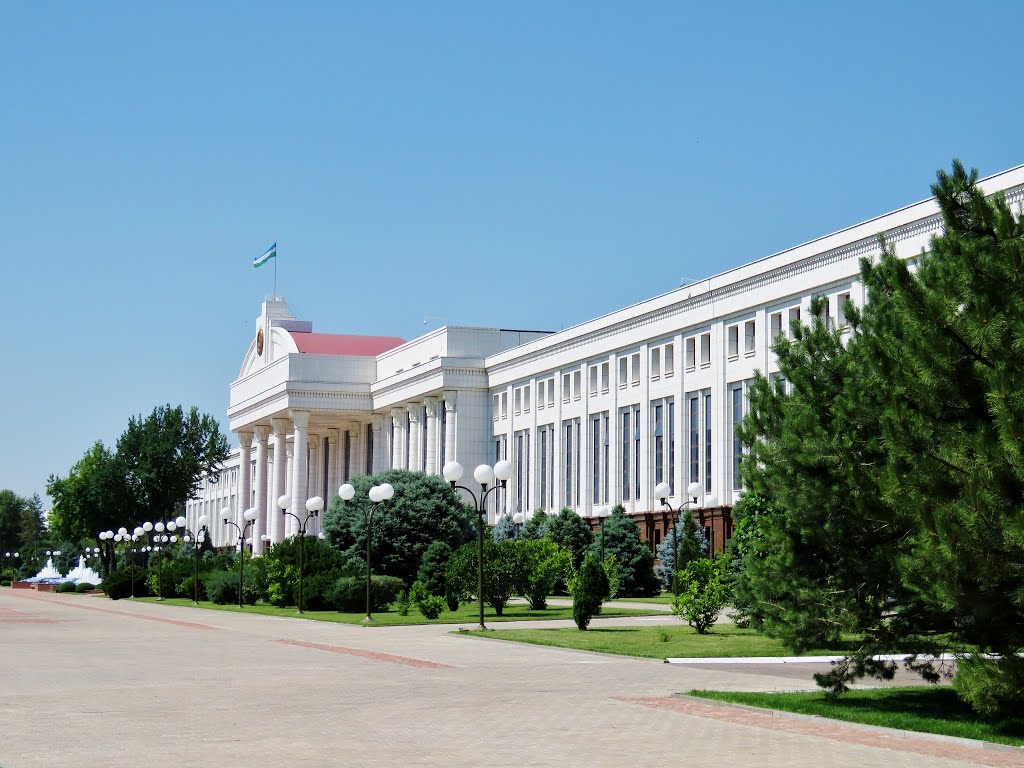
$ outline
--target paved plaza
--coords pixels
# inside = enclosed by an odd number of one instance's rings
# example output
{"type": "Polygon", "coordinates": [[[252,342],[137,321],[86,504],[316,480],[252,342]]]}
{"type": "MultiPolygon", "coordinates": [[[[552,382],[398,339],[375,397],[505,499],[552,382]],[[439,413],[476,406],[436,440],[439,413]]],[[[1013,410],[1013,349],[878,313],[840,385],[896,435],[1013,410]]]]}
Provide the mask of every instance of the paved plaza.
{"type": "MultiPolygon", "coordinates": [[[[672,698],[673,693],[694,688],[790,690],[809,687],[809,665],[669,665],[657,662],[456,636],[451,625],[375,628],[129,602],[82,595],[51,595],[2,589],[0,599],[0,767],[15,768],[60,764],[81,768],[227,766],[303,768],[325,766],[930,766],[1024,766],[1024,754],[967,748],[943,741],[778,717],[672,698]]],[[[606,620],[618,624],[675,621],[669,616],[606,620]]]]}

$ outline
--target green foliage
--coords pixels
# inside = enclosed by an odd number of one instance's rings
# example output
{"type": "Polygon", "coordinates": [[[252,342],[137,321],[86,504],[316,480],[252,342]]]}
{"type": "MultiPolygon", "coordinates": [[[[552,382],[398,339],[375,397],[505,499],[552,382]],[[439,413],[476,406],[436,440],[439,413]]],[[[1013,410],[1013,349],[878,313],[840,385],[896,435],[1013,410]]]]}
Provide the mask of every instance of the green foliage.
{"type": "Polygon", "coordinates": [[[372,570],[379,574],[395,576],[410,584],[415,580],[424,554],[432,542],[442,541],[454,549],[470,538],[473,532],[471,525],[473,519],[456,493],[441,477],[402,470],[390,470],[370,477],[366,476],[355,477],[350,481],[356,490],[355,499],[345,502],[337,496],[324,516],[323,529],[332,545],[342,552],[350,562],[364,562],[366,549],[366,518],[371,506],[368,495],[370,486],[386,482],[395,488],[394,498],[378,507],[373,520],[372,570]]]}
{"type": "MultiPolygon", "coordinates": [[[[913,637],[922,652],[934,653],[966,645],[1001,657],[960,671],[962,695],[980,709],[1007,711],[1024,703],[1024,690],[1013,658],[1024,649],[1024,382],[1024,224],[1001,194],[988,198],[976,184],[977,176],[955,161],[951,173],[940,172],[934,190],[945,224],[913,270],[884,242],[881,258],[860,264],[869,300],[862,313],[847,305],[853,332],[846,336],[822,321],[820,300],[811,303],[816,316],[809,327],[795,327],[795,340],[776,342],[780,371],[792,385],[789,393],[759,377],[751,391],[751,412],[739,431],[750,453],[741,466],[747,486],[766,500],[773,525],[758,526],[775,561],[758,572],[748,554],[741,565],[751,594],[772,595],[755,620],[797,648],[847,630],[866,636],[863,648],[818,681],[839,692],[860,675],[892,676],[893,666],[869,662],[872,655],[913,637]]],[[[940,674],[927,664],[914,664],[930,680],[940,674]]]]}
{"type": "Polygon", "coordinates": [[[608,578],[604,567],[600,560],[592,554],[587,554],[579,570],[570,577],[568,584],[573,600],[573,618],[579,630],[586,630],[592,618],[600,613],[602,603],[610,597],[608,578]]]}
{"type": "Polygon", "coordinates": [[[673,600],[673,613],[686,621],[699,634],[704,634],[714,624],[729,598],[728,575],[728,557],[720,557],[716,561],[704,558],[691,561],[678,575],[679,592],[673,600]]]}
{"type": "MultiPolygon", "coordinates": [[[[329,595],[330,604],[338,611],[349,612],[358,612],[366,609],[366,586],[365,575],[360,577],[352,576],[343,576],[337,579],[329,595]]],[[[373,575],[371,579],[371,610],[377,612],[386,610],[389,605],[395,601],[404,588],[404,583],[396,577],[373,575]]]]}
{"type": "Polygon", "coordinates": [[[546,598],[552,591],[556,582],[567,577],[571,569],[572,554],[548,539],[533,540],[523,539],[514,543],[518,556],[518,565],[514,587],[515,593],[522,595],[534,610],[541,610],[547,607],[546,598]]]}
{"type": "Polygon", "coordinates": [[[590,526],[571,508],[565,507],[555,516],[549,518],[547,526],[546,537],[572,554],[574,568],[579,568],[587,551],[594,539],[590,526]]]}
{"type": "Polygon", "coordinates": [[[425,618],[432,620],[437,618],[446,606],[444,599],[431,593],[423,582],[417,581],[413,585],[409,592],[409,600],[425,618]]]}
{"type": "Polygon", "coordinates": [[[5,579],[1,581],[0,582],[0,587],[10,587],[12,583],[10,579],[5,579]]]}
{"type": "MultiPolygon", "coordinates": [[[[102,588],[109,598],[115,600],[130,597],[132,593],[132,568],[123,568],[109,573],[103,577],[102,588]]],[[[138,598],[151,595],[147,585],[147,573],[146,569],[137,568],[134,574],[134,593],[138,598]]]]}
{"type": "MultiPolygon", "coordinates": [[[[614,555],[618,568],[618,595],[622,597],[646,597],[659,595],[662,586],[654,573],[654,557],[648,545],[641,537],[639,526],[626,514],[622,505],[616,505],[612,511],[612,515],[603,522],[604,549],[605,556],[614,555]]],[[[600,554],[600,540],[593,542],[590,552],[600,554]]]]}
{"type": "MultiPolygon", "coordinates": [[[[239,573],[235,571],[215,571],[203,575],[207,595],[209,600],[217,605],[237,604],[239,600],[239,573]]],[[[245,573],[242,583],[242,600],[244,604],[254,605],[259,597],[259,593],[255,580],[251,574],[245,573]]]]}
{"type": "Polygon", "coordinates": [[[74,582],[64,582],[57,585],[56,592],[59,593],[74,593],[76,586],[74,582]]]}
{"type": "Polygon", "coordinates": [[[958,657],[954,686],[960,696],[978,713],[989,718],[1005,714],[1019,714],[1021,698],[1024,694],[1024,659],[1018,656],[996,659],[978,655],[958,657]]]}
{"type": "Polygon", "coordinates": [[[520,538],[531,540],[536,540],[545,538],[549,523],[551,517],[542,509],[536,509],[530,517],[526,521],[522,529],[520,538]]]}
{"type": "Polygon", "coordinates": [[[452,553],[452,549],[445,541],[437,541],[430,544],[424,552],[417,575],[417,580],[423,582],[430,594],[443,597],[446,593],[446,584],[445,571],[448,560],[452,553]]]}
{"type": "Polygon", "coordinates": [[[602,564],[609,582],[608,595],[609,599],[618,596],[620,572],[617,560],[614,554],[608,554],[602,564]]]}
{"type": "Polygon", "coordinates": [[[88,582],[78,582],[75,586],[75,592],[80,593],[84,593],[92,591],[96,589],[95,585],[88,582]]]}
{"type": "Polygon", "coordinates": [[[192,573],[179,583],[176,588],[176,594],[179,596],[203,601],[208,599],[203,578],[204,571],[197,581],[192,573]],[[194,589],[198,582],[198,590],[194,589]]]}
{"type": "Polygon", "coordinates": [[[394,602],[393,607],[400,616],[407,616],[411,606],[411,602],[408,591],[403,588],[399,593],[394,602]]]}
{"type": "Polygon", "coordinates": [[[702,528],[698,526],[690,511],[685,509],[680,511],[681,518],[676,522],[674,532],[670,532],[656,548],[656,552],[659,564],[655,567],[655,571],[661,582],[663,589],[668,590],[672,588],[673,576],[675,570],[675,557],[676,537],[678,537],[678,545],[680,565],[679,570],[685,567],[689,562],[708,555],[709,544],[702,528]]]}
{"type": "Polygon", "coordinates": [[[506,513],[500,517],[490,531],[491,537],[495,542],[499,542],[507,540],[516,540],[519,536],[519,528],[514,522],[512,514],[506,513]]]}
{"type": "MultiPolygon", "coordinates": [[[[501,616],[506,604],[514,593],[519,566],[518,550],[515,542],[507,541],[497,543],[489,539],[484,540],[484,575],[483,584],[484,600],[493,607],[497,616],[501,616]]],[[[465,544],[454,552],[448,562],[446,573],[449,592],[458,596],[461,601],[474,595],[478,590],[478,544],[474,542],[465,544]]]]}
{"type": "Polygon", "coordinates": [[[304,600],[308,600],[305,590],[310,578],[316,574],[331,574],[330,578],[323,588],[329,591],[341,576],[355,576],[360,569],[350,564],[347,558],[326,542],[318,538],[293,536],[273,546],[271,550],[255,561],[261,561],[254,571],[254,582],[261,595],[275,606],[297,605],[300,550],[303,563],[302,570],[304,581],[304,600]]]}

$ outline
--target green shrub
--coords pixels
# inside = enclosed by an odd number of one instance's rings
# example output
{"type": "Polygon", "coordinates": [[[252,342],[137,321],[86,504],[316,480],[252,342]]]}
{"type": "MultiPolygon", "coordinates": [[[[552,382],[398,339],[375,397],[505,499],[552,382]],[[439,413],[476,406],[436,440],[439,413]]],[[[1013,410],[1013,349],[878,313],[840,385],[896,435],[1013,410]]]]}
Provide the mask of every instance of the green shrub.
{"type": "MultiPolygon", "coordinates": [[[[239,573],[231,571],[217,571],[206,574],[202,577],[204,581],[208,598],[212,603],[224,605],[239,603],[239,573]]],[[[244,577],[242,599],[244,604],[254,605],[258,597],[258,591],[254,578],[247,572],[244,577]]]]}
{"type": "Polygon", "coordinates": [[[416,603],[417,608],[423,617],[429,620],[437,619],[446,606],[445,599],[434,595],[428,595],[426,598],[416,603]]]}
{"type": "Polygon", "coordinates": [[[571,567],[572,554],[548,539],[524,540],[513,542],[519,554],[519,566],[516,572],[515,591],[526,598],[533,610],[542,610],[547,607],[546,598],[552,591],[556,582],[560,579],[564,579],[571,567]]]}
{"type": "Polygon", "coordinates": [[[573,618],[580,630],[586,630],[592,618],[600,613],[602,603],[609,597],[609,583],[607,574],[603,565],[597,557],[589,553],[585,557],[579,571],[572,575],[568,581],[568,586],[573,599],[573,618]]]}
{"type": "MultiPolygon", "coordinates": [[[[619,575],[617,592],[619,597],[647,597],[659,595],[662,584],[654,572],[654,557],[648,543],[641,538],[640,529],[636,522],[626,514],[622,505],[617,505],[613,508],[611,517],[605,520],[603,525],[604,549],[605,555],[614,555],[617,562],[619,575]]],[[[599,538],[589,550],[597,555],[601,549],[599,538]]]]}
{"type": "Polygon", "coordinates": [[[56,592],[59,593],[74,593],[76,587],[75,582],[64,582],[57,585],[56,592]]]}
{"type": "Polygon", "coordinates": [[[256,560],[261,562],[253,568],[261,592],[270,603],[278,607],[297,605],[300,550],[302,561],[302,571],[304,578],[304,591],[310,577],[317,573],[334,574],[336,580],[338,573],[355,577],[358,568],[349,564],[347,559],[328,543],[315,537],[302,538],[294,536],[273,546],[270,552],[256,560]]]}
{"type": "Polygon", "coordinates": [[[108,597],[115,600],[130,597],[132,593],[133,570],[134,570],[134,593],[138,598],[151,595],[147,585],[147,570],[140,568],[133,569],[129,568],[110,571],[103,579],[102,587],[108,597]]]}
{"type": "MultiPolygon", "coordinates": [[[[501,617],[505,605],[515,592],[515,583],[519,570],[519,552],[514,541],[495,542],[489,539],[484,540],[484,600],[494,608],[497,616],[501,617]]],[[[476,594],[478,587],[478,543],[474,542],[464,545],[454,552],[448,563],[446,570],[446,577],[449,590],[462,600],[476,594]]]]}
{"type": "Polygon", "coordinates": [[[447,586],[445,573],[447,562],[451,556],[453,550],[445,541],[435,541],[429,545],[423,555],[417,575],[417,580],[423,582],[431,595],[445,596],[447,586]]]}
{"type": "Polygon", "coordinates": [[[1006,655],[1001,658],[991,658],[976,654],[958,658],[954,686],[960,697],[982,716],[989,717],[1019,713],[1020,702],[1024,691],[1024,659],[1016,655],[1006,655]]]}
{"type": "Polygon", "coordinates": [[[339,571],[323,573],[315,573],[305,578],[302,585],[302,610],[324,611],[336,608],[331,598],[335,584],[344,575],[339,571]]]}
{"type": "Polygon", "coordinates": [[[196,581],[194,575],[190,575],[177,585],[176,592],[178,596],[193,599],[198,595],[198,600],[203,601],[207,599],[207,595],[202,572],[198,581],[198,592],[194,588],[196,581]]]}
{"type": "Polygon", "coordinates": [[[96,589],[95,585],[87,582],[80,582],[75,585],[75,593],[84,593],[92,591],[96,589]]]}
{"type": "Polygon", "coordinates": [[[728,558],[722,556],[716,560],[700,559],[689,562],[683,571],[677,574],[678,593],[673,600],[673,613],[682,618],[700,634],[705,634],[710,626],[714,624],[729,598],[729,588],[727,582],[728,558]]]}
{"type": "Polygon", "coordinates": [[[402,616],[407,616],[411,606],[411,602],[407,590],[403,589],[402,588],[393,604],[393,606],[397,613],[402,616]]]}
{"type": "MultiPolygon", "coordinates": [[[[360,612],[366,609],[366,586],[365,577],[344,576],[336,580],[329,594],[330,604],[337,610],[343,612],[360,612]]],[[[384,611],[396,598],[404,588],[404,583],[396,577],[374,575],[371,579],[371,611],[376,612],[384,611]]]]}
{"type": "Polygon", "coordinates": [[[4,581],[0,581],[0,587],[10,587],[12,582],[9,580],[2,580],[4,581]]]}

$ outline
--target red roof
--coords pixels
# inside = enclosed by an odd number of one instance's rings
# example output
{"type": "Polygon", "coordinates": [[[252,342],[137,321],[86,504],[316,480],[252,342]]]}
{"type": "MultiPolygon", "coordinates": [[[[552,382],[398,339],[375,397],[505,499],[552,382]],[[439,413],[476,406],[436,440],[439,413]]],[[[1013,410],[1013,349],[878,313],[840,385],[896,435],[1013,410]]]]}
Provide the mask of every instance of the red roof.
{"type": "Polygon", "coordinates": [[[358,356],[375,356],[406,343],[403,339],[396,337],[364,336],[354,335],[297,332],[291,331],[291,335],[300,353],[358,356]]]}

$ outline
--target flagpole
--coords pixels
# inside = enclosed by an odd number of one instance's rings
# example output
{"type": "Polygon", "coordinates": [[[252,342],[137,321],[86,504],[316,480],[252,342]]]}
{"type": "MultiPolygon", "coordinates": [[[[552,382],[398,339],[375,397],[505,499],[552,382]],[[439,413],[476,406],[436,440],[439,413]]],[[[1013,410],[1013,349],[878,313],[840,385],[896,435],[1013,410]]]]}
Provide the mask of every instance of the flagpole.
{"type": "Polygon", "coordinates": [[[275,251],[274,260],[274,288],[273,293],[275,301],[277,298],[277,293],[276,289],[277,281],[277,257],[275,251]]]}

